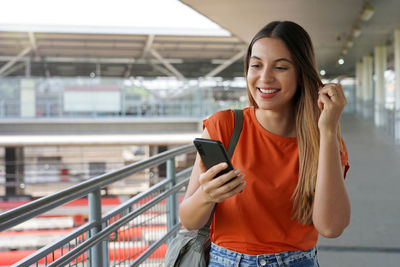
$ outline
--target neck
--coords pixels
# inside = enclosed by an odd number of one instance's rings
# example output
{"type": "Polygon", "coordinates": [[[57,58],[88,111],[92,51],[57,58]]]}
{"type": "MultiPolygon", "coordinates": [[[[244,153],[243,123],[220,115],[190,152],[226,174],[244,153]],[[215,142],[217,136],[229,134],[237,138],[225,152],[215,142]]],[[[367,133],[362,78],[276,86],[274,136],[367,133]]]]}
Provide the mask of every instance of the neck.
{"type": "Polygon", "coordinates": [[[288,137],[296,137],[296,124],[295,113],[293,109],[289,110],[276,112],[271,110],[264,110],[257,108],[255,110],[256,117],[258,121],[263,127],[263,128],[272,133],[279,136],[288,137]]]}

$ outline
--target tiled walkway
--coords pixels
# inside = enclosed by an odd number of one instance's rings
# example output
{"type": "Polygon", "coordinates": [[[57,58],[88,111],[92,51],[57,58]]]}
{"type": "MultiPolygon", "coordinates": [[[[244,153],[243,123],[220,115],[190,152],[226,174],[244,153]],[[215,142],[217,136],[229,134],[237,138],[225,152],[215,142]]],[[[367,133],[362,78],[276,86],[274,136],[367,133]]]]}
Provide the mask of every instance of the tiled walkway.
{"type": "Polygon", "coordinates": [[[346,181],[352,204],[352,213],[351,224],[339,239],[330,239],[320,238],[319,247],[319,257],[321,267],[351,267],[400,266],[400,145],[395,145],[393,141],[384,134],[382,130],[376,128],[372,123],[355,116],[343,116],[342,125],[343,138],[346,142],[349,153],[350,168],[346,181]]]}

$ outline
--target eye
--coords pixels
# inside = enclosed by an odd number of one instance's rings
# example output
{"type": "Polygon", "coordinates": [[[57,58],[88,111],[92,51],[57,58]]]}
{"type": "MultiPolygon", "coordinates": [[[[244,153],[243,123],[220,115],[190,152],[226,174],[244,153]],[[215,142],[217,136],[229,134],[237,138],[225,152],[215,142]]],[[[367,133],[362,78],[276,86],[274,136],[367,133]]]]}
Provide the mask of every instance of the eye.
{"type": "Polygon", "coordinates": [[[258,64],[251,64],[250,67],[253,68],[258,68],[261,66],[258,64]]]}
{"type": "Polygon", "coordinates": [[[281,71],[288,70],[288,67],[280,66],[276,66],[275,69],[281,71]]]}

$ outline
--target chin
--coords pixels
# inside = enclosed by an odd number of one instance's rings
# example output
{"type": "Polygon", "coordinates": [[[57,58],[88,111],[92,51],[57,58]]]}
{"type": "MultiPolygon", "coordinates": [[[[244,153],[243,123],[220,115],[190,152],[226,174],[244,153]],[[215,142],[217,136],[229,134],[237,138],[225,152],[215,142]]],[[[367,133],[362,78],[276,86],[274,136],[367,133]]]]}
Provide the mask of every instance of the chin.
{"type": "Polygon", "coordinates": [[[257,103],[257,107],[258,109],[267,110],[271,110],[273,109],[273,105],[265,103],[255,102],[257,103]]]}

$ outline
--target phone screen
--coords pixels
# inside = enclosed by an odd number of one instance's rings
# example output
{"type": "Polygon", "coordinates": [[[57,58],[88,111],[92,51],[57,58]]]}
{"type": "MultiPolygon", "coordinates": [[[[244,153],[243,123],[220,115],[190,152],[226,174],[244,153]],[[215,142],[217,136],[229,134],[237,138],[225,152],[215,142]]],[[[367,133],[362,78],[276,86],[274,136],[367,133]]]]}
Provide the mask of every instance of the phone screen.
{"type": "Polygon", "coordinates": [[[220,141],[200,138],[196,138],[194,141],[194,144],[206,168],[208,169],[220,163],[225,162],[228,164],[228,167],[216,175],[217,177],[230,171],[233,170],[232,164],[223,145],[220,141]]]}

